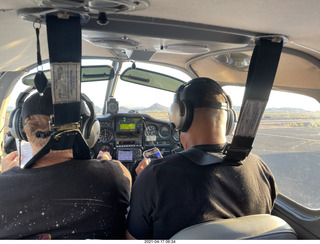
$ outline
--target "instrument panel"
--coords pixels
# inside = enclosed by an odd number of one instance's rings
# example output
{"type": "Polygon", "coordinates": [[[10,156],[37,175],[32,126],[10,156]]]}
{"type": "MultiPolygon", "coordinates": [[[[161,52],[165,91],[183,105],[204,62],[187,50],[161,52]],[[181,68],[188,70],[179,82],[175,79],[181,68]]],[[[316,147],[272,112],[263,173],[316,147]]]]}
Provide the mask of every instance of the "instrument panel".
{"type": "Polygon", "coordinates": [[[116,114],[109,114],[96,116],[100,123],[100,136],[98,141],[92,149],[96,157],[100,150],[107,151],[111,154],[112,158],[120,161],[130,169],[131,169],[134,163],[143,160],[142,152],[154,147],[158,148],[163,156],[171,154],[174,149],[180,148],[179,136],[178,131],[174,130],[170,122],[156,119],[146,114],[132,113],[118,113],[116,114]]]}

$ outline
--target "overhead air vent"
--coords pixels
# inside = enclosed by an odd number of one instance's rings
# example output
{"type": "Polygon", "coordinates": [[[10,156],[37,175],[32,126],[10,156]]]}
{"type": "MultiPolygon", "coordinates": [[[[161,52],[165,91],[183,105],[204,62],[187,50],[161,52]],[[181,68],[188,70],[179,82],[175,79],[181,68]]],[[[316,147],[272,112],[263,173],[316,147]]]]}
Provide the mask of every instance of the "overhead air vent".
{"type": "Polygon", "coordinates": [[[87,1],[83,0],[34,0],[38,5],[39,6],[45,7],[60,8],[77,8],[82,7],[85,3],[87,1]]]}
{"type": "Polygon", "coordinates": [[[210,49],[209,47],[205,45],[201,45],[189,44],[183,43],[185,44],[173,44],[166,46],[165,47],[165,51],[172,53],[185,54],[199,54],[208,52],[210,49]]]}
{"type": "Polygon", "coordinates": [[[230,68],[235,70],[244,72],[248,72],[249,67],[250,63],[251,57],[246,54],[242,53],[227,53],[219,55],[215,56],[212,56],[213,59],[219,63],[220,63],[230,68]]]}
{"type": "Polygon", "coordinates": [[[139,10],[143,9],[148,7],[148,2],[145,0],[33,0],[41,7],[49,7],[57,9],[62,9],[80,11],[86,10],[93,13],[97,13],[103,11],[111,13],[116,12],[132,11],[139,10]]]}
{"type": "Polygon", "coordinates": [[[132,49],[137,48],[139,47],[139,43],[136,42],[129,39],[119,39],[101,38],[88,38],[84,37],[85,40],[97,46],[105,48],[124,49],[132,49]]]}
{"type": "Polygon", "coordinates": [[[88,3],[90,10],[99,12],[103,10],[107,12],[116,12],[133,11],[140,10],[144,9],[148,7],[148,1],[138,0],[139,1],[133,0],[94,0],[89,0],[88,3]]]}
{"type": "Polygon", "coordinates": [[[45,18],[46,14],[51,13],[61,12],[71,14],[73,13],[80,14],[82,18],[82,24],[88,22],[90,17],[97,17],[101,13],[116,13],[123,12],[136,11],[144,9],[148,7],[149,3],[145,0],[32,0],[37,4],[38,8],[31,8],[21,9],[17,11],[19,16],[26,20],[33,22],[40,19],[41,21],[45,22],[45,18]]]}

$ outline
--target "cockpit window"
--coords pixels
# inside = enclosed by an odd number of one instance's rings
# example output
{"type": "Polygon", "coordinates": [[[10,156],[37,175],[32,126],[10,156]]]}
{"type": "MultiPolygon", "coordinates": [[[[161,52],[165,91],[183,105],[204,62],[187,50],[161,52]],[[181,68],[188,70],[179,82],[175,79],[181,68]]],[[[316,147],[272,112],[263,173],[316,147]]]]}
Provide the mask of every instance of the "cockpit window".
{"type": "Polygon", "coordinates": [[[105,96],[107,90],[108,82],[109,81],[93,81],[95,82],[82,83],[81,86],[81,92],[87,95],[89,99],[93,102],[95,106],[95,110],[97,115],[102,114],[105,96]]]}
{"type": "Polygon", "coordinates": [[[141,85],[134,84],[119,80],[115,94],[115,98],[119,101],[119,112],[133,112],[146,113],[157,119],[161,119],[169,121],[169,108],[173,100],[174,93],[172,92],[161,90],[154,88],[141,85]]]}
{"type": "MultiPolygon", "coordinates": [[[[192,79],[183,72],[175,69],[153,64],[147,64],[139,62],[136,63],[137,70],[151,70],[150,74],[154,72],[162,73],[168,76],[174,77],[173,81],[173,85],[165,82],[170,80],[169,78],[164,80],[161,86],[156,81],[158,80],[158,76],[148,76],[154,82],[151,88],[147,83],[140,82],[135,80],[131,82],[125,81],[119,78],[114,96],[119,102],[119,112],[136,112],[148,114],[155,118],[169,121],[169,116],[168,114],[170,106],[173,100],[174,92],[179,85],[183,83],[180,81],[187,82],[192,79]],[[167,87],[162,87],[163,85],[167,87]]],[[[123,64],[122,73],[130,67],[131,67],[131,63],[123,64]]]]}
{"type": "MultiPolygon", "coordinates": [[[[320,159],[320,105],[315,99],[301,95],[283,92],[272,91],[269,100],[268,104],[259,127],[257,135],[253,144],[253,152],[261,157],[268,165],[274,174],[280,193],[305,206],[312,209],[320,209],[320,178],[317,176],[320,169],[319,157],[320,159]]],[[[233,100],[234,109],[239,112],[240,110],[244,88],[224,87],[224,90],[230,95],[233,100]]]]}

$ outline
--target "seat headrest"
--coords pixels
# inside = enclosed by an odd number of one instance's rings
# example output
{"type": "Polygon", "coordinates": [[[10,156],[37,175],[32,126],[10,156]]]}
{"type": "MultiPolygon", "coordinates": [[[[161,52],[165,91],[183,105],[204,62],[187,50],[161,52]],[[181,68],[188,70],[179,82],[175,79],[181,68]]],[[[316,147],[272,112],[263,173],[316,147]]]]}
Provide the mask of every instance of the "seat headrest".
{"type": "Polygon", "coordinates": [[[235,218],[211,221],[191,226],[180,231],[174,235],[171,239],[178,240],[211,240],[215,239],[222,240],[253,239],[270,240],[275,239],[279,239],[283,240],[288,239],[297,239],[296,233],[292,227],[279,217],[266,214],[259,214],[257,215],[253,215],[235,218]]]}

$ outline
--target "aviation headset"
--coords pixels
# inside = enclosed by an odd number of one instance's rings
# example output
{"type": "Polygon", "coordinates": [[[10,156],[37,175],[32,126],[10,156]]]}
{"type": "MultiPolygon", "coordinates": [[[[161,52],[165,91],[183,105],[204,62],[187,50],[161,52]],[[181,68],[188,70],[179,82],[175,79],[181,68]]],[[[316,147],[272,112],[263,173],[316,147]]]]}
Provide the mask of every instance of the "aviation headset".
{"type": "MultiPolygon", "coordinates": [[[[90,111],[90,115],[86,113],[83,102],[81,102],[81,110],[80,129],[90,149],[94,146],[98,139],[100,134],[100,125],[98,120],[97,120],[94,108],[93,103],[85,94],[81,94],[81,100],[85,102],[88,107],[90,111]]],[[[18,139],[28,141],[27,136],[23,130],[22,107],[25,100],[29,95],[35,88],[28,88],[18,96],[16,103],[16,108],[11,112],[9,120],[9,125],[10,131],[12,136],[18,139]]]]}
{"type": "Polygon", "coordinates": [[[207,78],[196,78],[185,84],[178,87],[176,93],[174,97],[174,101],[170,108],[170,112],[169,113],[171,122],[175,125],[176,129],[185,132],[189,129],[192,123],[193,119],[194,108],[205,107],[227,110],[227,114],[226,135],[232,135],[235,127],[237,118],[236,113],[232,108],[232,104],[231,99],[224,91],[219,84],[211,79],[207,78]],[[223,95],[225,99],[226,103],[214,102],[203,101],[203,99],[196,99],[197,96],[202,96],[204,88],[207,90],[213,90],[219,94],[223,95]],[[187,98],[186,91],[190,89],[190,87],[196,85],[194,84],[198,84],[199,90],[195,88],[187,98]],[[202,88],[200,84],[200,83],[202,83],[202,88]]]}

